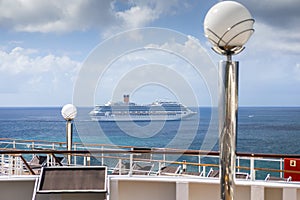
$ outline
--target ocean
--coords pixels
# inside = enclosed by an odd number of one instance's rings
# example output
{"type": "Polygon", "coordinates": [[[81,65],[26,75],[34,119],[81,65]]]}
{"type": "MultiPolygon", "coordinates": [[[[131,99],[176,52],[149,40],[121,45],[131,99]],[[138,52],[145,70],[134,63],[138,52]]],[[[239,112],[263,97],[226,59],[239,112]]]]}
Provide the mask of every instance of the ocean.
{"type": "MultiPolygon", "coordinates": [[[[162,123],[138,122],[140,123],[91,122],[88,118],[75,120],[74,125],[73,141],[87,143],[108,143],[116,145],[124,145],[144,147],[168,147],[186,149],[218,150],[218,140],[217,125],[211,119],[211,108],[198,108],[199,115],[184,122],[180,121],[173,121],[162,123]]],[[[267,153],[290,154],[300,154],[300,107],[240,107],[238,114],[237,152],[267,153]]],[[[66,141],[65,127],[66,123],[60,113],[61,108],[57,107],[45,108],[27,108],[14,107],[12,108],[0,108],[0,137],[5,138],[26,139],[35,140],[58,141],[62,142],[66,141]]]]}

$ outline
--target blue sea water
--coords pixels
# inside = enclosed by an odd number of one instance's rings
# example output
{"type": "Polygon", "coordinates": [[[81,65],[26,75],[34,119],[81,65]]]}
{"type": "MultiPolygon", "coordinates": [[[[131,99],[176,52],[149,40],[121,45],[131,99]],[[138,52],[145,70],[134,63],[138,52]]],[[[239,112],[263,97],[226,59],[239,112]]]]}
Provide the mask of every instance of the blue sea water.
{"type": "MultiPolygon", "coordinates": [[[[123,124],[111,122],[91,122],[89,118],[81,119],[74,123],[74,141],[88,143],[109,143],[117,145],[122,145],[156,147],[173,147],[195,149],[202,149],[205,142],[208,143],[209,150],[218,150],[217,131],[217,124],[211,120],[212,113],[210,108],[199,108],[199,115],[184,122],[178,121],[173,121],[162,123],[157,122],[157,124],[148,122],[130,123],[123,122],[123,124]]],[[[295,154],[300,154],[300,107],[240,107],[238,117],[237,151],[242,152],[265,153],[295,154]]],[[[0,108],[0,138],[7,138],[55,141],[65,141],[65,122],[60,113],[61,108],[56,107],[48,108],[17,108],[0,108]]]]}

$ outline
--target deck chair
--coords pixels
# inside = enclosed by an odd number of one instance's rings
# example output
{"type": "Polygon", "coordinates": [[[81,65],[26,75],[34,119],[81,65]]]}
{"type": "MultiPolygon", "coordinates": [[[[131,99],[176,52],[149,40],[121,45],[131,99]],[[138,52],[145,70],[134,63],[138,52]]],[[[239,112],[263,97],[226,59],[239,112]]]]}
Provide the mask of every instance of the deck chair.
{"type": "Polygon", "coordinates": [[[250,177],[249,173],[241,172],[236,172],[235,177],[238,179],[242,179],[249,180],[250,178],[250,177]]]}
{"type": "Polygon", "coordinates": [[[209,177],[218,178],[219,176],[219,170],[215,170],[211,168],[207,175],[207,177],[209,177]]]}
{"type": "Polygon", "coordinates": [[[144,163],[139,162],[138,163],[134,163],[132,174],[135,175],[150,175],[150,173],[151,173],[154,166],[154,164],[152,163],[142,162],[144,163]]]}
{"type": "Polygon", "coordinates": [[[176,166],[178,167],[174,166],[165,166],[163,167],[159,170],[158,175],[178,175],[180,171],[181,167],[182,166],[176,166]]]}
{"type": "Polygon", "coordinates": [[[52,154],[54,161],[54,163],[49,164],[52,166],[63,166],[64,164],[65,157],[61,156],[57,156],[53,154],[52,154]]]}
{"type": "Polygon", "coordinates": [[[44,165],[47,161],[47,156],[39,155],[34,155],[30,161],[28,163],[30,167],[35,168],[42,167],[42,165],[44,165]]]}
{"type": "Polygon", "coordinates": [[[195,172],[185,171],[181,171],[181,173],[180,174],[184,176],[202,176],[203,174],[203,172],[195,172]]]}
{"type": "Polygon", "coordinates": [[[284,178],[272,176],[269,174],[268,173],[265,179],[265,181],[283,181],[287,182],[292,181],[292,177],[291,176],[287,178],[284,178]]]}
{"type": "Polygon", "coordinates": [[[35,154],[32,158],[27,164],[26,166],[27,166],[31,169],[27,169],[30,171],[35,174],[40,174],[41,170],[41,169],[47,162],[47,156],[41,155],[37,155],[35,154]]]}
{"type": "Polygon", "coordinates": [[[128,162],[118,162],[116,166],[113,168],[112,175],[125,175],[129,174],[130,168],[130,163],[128,162]]]}
{"type": "MultiPolygon", "coordinates": [[[[250,175],[248,173],[240,172],[236,172],[235,177],[238,179],[243,179],[248,180],[250,179],[250,175]]],[[[218,178],[220,174],[219,175],[220,171],[219,170],[215,170],[211,168],[207,175],[207,177],[211,177],[218,178]]]]}

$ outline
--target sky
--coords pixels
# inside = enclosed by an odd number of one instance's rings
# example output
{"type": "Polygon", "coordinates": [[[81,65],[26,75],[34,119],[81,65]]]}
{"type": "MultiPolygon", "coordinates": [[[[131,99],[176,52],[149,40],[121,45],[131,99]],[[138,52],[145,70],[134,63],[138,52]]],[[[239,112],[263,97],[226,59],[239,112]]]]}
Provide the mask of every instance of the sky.
{"type": "MultiPolygon", "coordinates": [[[[179,100],[186,104],[194,104],[207,106],[215,104],[215,88],[218,81],[210,74],[216,72],[218,61],[226,58],[213,52],[210,44],[204,34],[203,22],[206,14],[211,7],[220,1],[206,0],[201,1],[183,0],[119,0],[51,0],[0,0],[0,107],[21,106],[61,106],[68,103],[81,104],[101,104],[111,101],[122,100],[122,93],[131,94],[131,100],[140,103],[150,103],[158,99],[179,100]]],[[[255,21],[254,27],[255,31],[245,46],[245,50],[232,58],[239,61],[239,106],[300,106],[300,0],[239,0],[240,3],[247,7],[255,21]]]]}

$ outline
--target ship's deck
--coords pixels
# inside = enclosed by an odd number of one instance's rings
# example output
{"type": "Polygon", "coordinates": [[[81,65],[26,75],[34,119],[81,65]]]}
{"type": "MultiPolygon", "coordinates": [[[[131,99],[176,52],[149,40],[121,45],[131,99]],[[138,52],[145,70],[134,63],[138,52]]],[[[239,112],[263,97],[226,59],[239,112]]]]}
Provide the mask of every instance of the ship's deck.
{"type": "MultiPolygon", "coordinates": [[[[66,160],[68,155],[72,155],[72,166],[107,166],[107,183],[108,199],[170,199],[174,200],[195,199],[199,197],[206,199],[219,199],[218,152],[210,152],[194,150],[187,150],[152,148],[124,146],[94,145],[96,144],[84,145],[75,142],[73,151],[66,151],[65,143],[59,142],[32,141],[26,140],[15,140],[4,138],[0,140],[1,149],[0,162],[0,174],[1,194],[13,193],[10,187],[21,189],[24,193],[32,196],[35,183],[43,167],[60,166],[66,166],[66,160]]],[[[262,199],[300,199],[300,185],[298,181],[285,175],[292,173],[296,177],[300,172],[284,169],[284,159],[291,158],[297,160],[300,155],[285,155],[237,153],[236,194],[236,199],[249,199],[253,200],[262,199]]]]}

